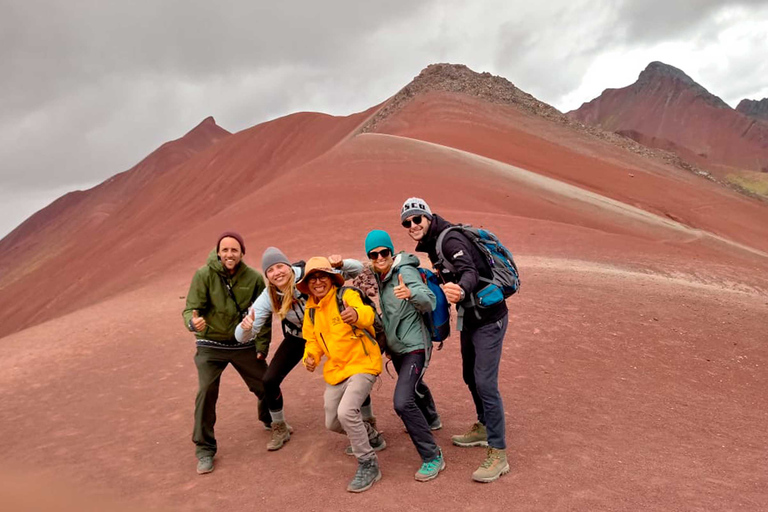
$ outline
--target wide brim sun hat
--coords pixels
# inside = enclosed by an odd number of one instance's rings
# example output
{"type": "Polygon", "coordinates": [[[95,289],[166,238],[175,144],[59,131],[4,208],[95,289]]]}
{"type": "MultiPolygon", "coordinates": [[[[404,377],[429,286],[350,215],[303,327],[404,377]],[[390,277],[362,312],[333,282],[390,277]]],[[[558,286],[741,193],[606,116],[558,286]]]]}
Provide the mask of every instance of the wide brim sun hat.
{"type": "Polygon", "coordinates": [[[340,287],[344,285],[345,280],[341,272],[331,266],[328,258],[322,257],[312,257],[306,262],[304,273],[300,281],[296,282],[296,287],[302,294],[311,295],[308,286],[308,278],[312,273],[323,272],[329,275],[334,285],[340,287]]]}

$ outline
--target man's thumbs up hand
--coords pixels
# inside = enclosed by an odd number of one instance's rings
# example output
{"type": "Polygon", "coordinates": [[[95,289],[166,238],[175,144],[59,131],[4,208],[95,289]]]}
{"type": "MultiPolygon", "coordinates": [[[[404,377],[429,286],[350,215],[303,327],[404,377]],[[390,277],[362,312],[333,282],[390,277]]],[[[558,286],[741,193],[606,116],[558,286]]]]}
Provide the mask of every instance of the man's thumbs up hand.
{"type": "Polygon", "coordinates": [[[398,274],[399,285],[395,286],[393,290],[395,297],[402,300],[408,300],[411,296],[411,292],[409,288],[404,284],[403,278],[401,274],[398,274]]]}
{"type": "Polygon", "coordinates": [[[305,366],[308,371],[313,372],[316,368],[317,363],[312,355],[307,355],[307,356],[304,361],[305,366]]]}
{"type": "Polygon", "coordinates": [[[192,318],[191,320],[193,328],[198,332],[202,332],[206,328],[206,324],[205,319],[200,317],[198,310],[193,310],[192,314],[192,318]]]}
{"type": "Polygon", "coordinates": [[[343,322],[351,325],[357,322],[358,318],[357,311],[353,308],[348,306],[346,300],[343,300],[343,305],[344,309],[340,313],[341,318],[343,322]]]}

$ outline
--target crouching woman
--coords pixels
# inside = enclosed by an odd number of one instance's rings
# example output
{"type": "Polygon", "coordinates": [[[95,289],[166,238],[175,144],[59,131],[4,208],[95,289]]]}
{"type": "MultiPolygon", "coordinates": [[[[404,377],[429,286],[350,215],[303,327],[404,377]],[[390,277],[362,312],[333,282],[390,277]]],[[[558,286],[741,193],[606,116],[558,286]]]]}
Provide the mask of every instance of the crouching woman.
{"type": "Polygon", "coordinates": [[[310,372],[316,369],[323,356],[327,358],[323,372],[326,388],[324,395],[325,420],[326,428],[337,433],[346,433],[358,463],[356,474],[346,489],[351,492],[362,492],[370,488],[381,476],[377,456],[371,444],[379,445],[383,443],[380,435],[370,423],[362,421],[361,407],[382,369],[381,351],[374,339],[373,325],[375,313],[372,307],[364,304],[359,293],[353,289],[345,289],[342,296],[338,298],[337,293],[344,283],[343,276],[323,257],[313,257],[307,262],[304,276],[297,284],[298,290],[310,296],[307,302],[303,325],[303,336],[306,341],[303,363],[310,372]]]}

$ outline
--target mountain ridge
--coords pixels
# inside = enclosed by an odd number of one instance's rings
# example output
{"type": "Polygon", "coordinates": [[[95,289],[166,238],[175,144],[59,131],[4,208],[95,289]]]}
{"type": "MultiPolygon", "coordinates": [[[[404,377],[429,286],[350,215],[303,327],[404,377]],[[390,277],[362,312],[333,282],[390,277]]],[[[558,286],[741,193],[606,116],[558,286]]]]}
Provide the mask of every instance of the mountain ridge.
{"type": "Polygon", "coordinates": [[[678,153],[694,165],[705,169],[722,182],[728,182],[730,173],[741,171],[768,171],[768,125],[746,116],[730,107],[718,97],[713,95],[678,69],[655,61],[647,67],[633,84],[619,89],[606,89],[600,96],[565,114],[572,119],[594,127],[631,136],[640,142],[663,149],[682,148],[678,153]]]}

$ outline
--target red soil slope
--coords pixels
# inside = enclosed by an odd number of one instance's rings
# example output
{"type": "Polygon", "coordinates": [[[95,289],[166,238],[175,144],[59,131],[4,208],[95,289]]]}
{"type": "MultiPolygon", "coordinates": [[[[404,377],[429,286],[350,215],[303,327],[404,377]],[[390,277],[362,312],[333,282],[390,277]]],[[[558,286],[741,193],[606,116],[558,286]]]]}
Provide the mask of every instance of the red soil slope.
{"type": "Polygon", "coordinates": [[[621,89],[608,89],[600,96],[567,115],[584,123],[631,136],[635,133],[638,141],[664,149],[677,146],[690,153],[681,155],[691,157],[703,165],[713,164],[755,171],[768,170],[768,124],[738,112],[710,93],[678,69],[659,62],[652,62],[640,75],[636,83],[621,89]]]}
{"type": "Polygon", "coordinates": [[[148,192],[129,199],[96,230],[81,225],[65,226],[70,246],[32,270],[3,251],[14,272],[26,272],[16,282],[0,285],[0,301],[7,323],[0,366],[0,415],[8,459],[33,482],[67,482],[72,489],[139,509],[202,510],[404,510],[430,505],[448,510],[756,510],[768,508],[764,422],[768,414],[765,331],[768,291],[768,207],[696,176],[640,157],[515,108],[445,91],[418,94],[362,133],[377,109],[344,118],[299,113],[231,135],[149,182],[148,192]],[[246,237],[248,263],[257,267],[264,247],[278,245],[294,260],[337,251],[362,259],[364,235],[373,227],[389,230],[399,250],[414,247],[399,224],[398,207],[410,195],[420,195],[449,220],[488,226],[513,248],[523,273],[522,292],[508,301],[512,314],[503,354],[500,382],[506,408],[511,474],[486,487],[468,479],[483,451],[450,446],[450,436],[474,422],[469,394],[461,381],[457,335],[436,356],[427,376],[446,427],[436,435],[447,456],[448,468],[436,481],[421,485],[412,479],[419,460],[391,407],[393,381],[385,376],[374,391],[374,406],[390,446],[380,454],[385,478],[360,497],[343,492],[355,464],[343,454],[345,438],[323,430],[322,377],[297,368],[282,388],[294,436],[282,451],[266,453],[268,434],[258,428],[254,400],[231,369],[224,373],[217,426],[220,449],[214,474],[197,477],[190,434],[196,379],[191,335],[183,329],[180,313],[191,275],[204,261],[220,230],[235,228],[246,237]],[[39,293],[52,285],[56,294],[39,293]]]}
{"type": "MultiPolygon", "coordinates": [[[[31,218],[0,243],[0,307],[12,320],[5,325],[8,333],[39,322],[42,315],[58,315],[69,312],[152,279],[167,265],[167,258],[185,254],[188,249],[188,230],[196,231],[201,220],[211,217],[234,202],[253,193],[287,169],[296,167],[324,152],[347,136],[366,114],[362,112],[343,121],[319,114],[298,114],[258,126],[224,138],[209,138],[210,143],[204,151],[195,151],[205,139],[196,132],[211,128],[226,133],[210,121],[205,121],[184,138],[163,146],[134,168],[108,180],[91,190],[67,195],[31,218]],[[142,262],[152,253],[163,254],[165,263],[159,267],[147,267],[142,262]],[[45,283],[45,294],[29,284],[36,282],[45,283]],[[18,251],[22,248],[32,256],[20,261],[18,251]],[[195,137],[190,145],[185,143],[188,136],[195,137]],[[177,247],[169,254],[168,245],[177,247]],[[187,157],[181,164],[179,154],[187,157]]],[[[205,234],[213,238],[218,227],[205,234]]],[[[242,226],[246,219],[234,223],[242,226]]]]}

